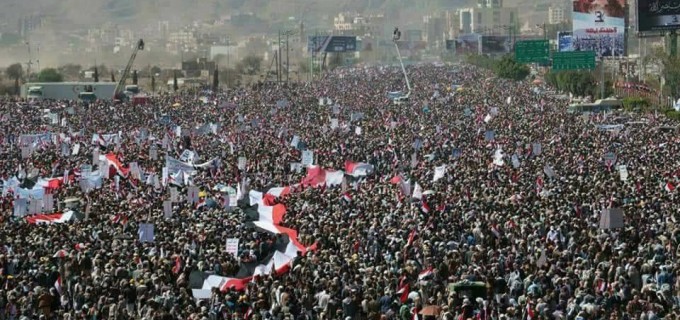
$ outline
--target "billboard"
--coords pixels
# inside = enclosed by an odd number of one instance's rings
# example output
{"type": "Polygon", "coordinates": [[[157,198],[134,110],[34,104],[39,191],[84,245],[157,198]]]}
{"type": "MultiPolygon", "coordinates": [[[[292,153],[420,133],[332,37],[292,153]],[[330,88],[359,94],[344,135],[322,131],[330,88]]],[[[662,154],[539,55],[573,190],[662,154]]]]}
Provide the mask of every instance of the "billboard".
{"type": "Polygon", "coordinates": [[[572,14],[573,24],[573,29],[572,44],[575,51],[595,51],[597,56],[604,57],[621,56],[625,55],[624,41],[625,31],[625,0],[575,0],[573,3],[573,10],[572,14]]]}
{"type": "Polygon", "coordinates": [[[564,31],[562,32],[558,32],[557,35],[558,51],[561,52],[567,52],[574,51],[573,41],[573,36],[572,32],[564,31]]]}
{"type": "Polygon", "coordinates": [[[512,48],[511,40],[509,36],[495,35],[485,35],[481,37],[481,52],[484,54],[502,54],[509,53],[512,48]]]}
{"type": "Polygon", "coordinates": [[[357,41],[356,36],[308,36],[308,51],[316,53],[321,52],[329,52],[333,53],[342,52],[352,52],[357,50],[357,41]]]}
{"type": "Polygon", "coordinates": [[[641,32],[667,30],[673,30],[680,29],[680,5],[677,1],[665,0],[646,1],[638,0],[637,3],[637,11],[638,31],[641,32]]]}
{"type": "Polygon", "coordinates": [[[480,34],[470,34],[460,35],[455,41],[455,46],[454,46],[456,54],[480,54],[480,34]]]}

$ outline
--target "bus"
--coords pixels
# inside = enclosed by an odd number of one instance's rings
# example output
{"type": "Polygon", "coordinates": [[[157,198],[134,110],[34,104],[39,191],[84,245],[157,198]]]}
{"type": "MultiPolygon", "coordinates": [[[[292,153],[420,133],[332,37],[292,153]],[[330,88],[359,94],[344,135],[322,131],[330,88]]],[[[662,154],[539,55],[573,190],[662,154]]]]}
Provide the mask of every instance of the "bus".
{"type": "Polygon", "coordinates": [[[583,114],[594,113],[607,112],[618,111],[623,109],[623,101],[616,99],[601,99],[591,103],[573,104],[568,107],[567,112],[570,113],[578,113],[583,114]]]}

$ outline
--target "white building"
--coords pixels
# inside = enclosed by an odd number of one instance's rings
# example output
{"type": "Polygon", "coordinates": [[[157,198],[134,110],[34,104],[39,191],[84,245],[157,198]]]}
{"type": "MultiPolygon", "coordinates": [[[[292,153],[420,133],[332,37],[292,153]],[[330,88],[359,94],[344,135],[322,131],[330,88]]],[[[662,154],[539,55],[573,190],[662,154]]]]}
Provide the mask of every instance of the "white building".
{"type": "Polygon", "coordinates": [[[566,21],[567,20],[565,8],[560,6],[550,6],[548,10],[548,23],[551,24],[559,24],[566,21]]]}

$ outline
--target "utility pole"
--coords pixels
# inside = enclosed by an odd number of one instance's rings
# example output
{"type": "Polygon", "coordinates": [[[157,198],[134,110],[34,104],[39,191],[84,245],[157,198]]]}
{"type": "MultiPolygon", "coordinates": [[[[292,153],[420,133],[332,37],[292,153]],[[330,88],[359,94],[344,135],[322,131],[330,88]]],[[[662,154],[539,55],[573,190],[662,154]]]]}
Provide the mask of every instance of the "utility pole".
{"type": "Polygon", "coordinates": [[[278,51],[278,58],[277,62],[278,70],[277,81],[279,86],[282,80],[282,76],[281,72],[282,72],[281,52],[281,32],[279,29],[278,36],[278,47],[277,45],[278,51]]]}
{"type": "Polygon", "coordinates": [[[289,37],[290,33],[288,30],[286,33],[286,83],[288,86],[289,82],[289,71],[290,67],[289,62],[289,37]]]}

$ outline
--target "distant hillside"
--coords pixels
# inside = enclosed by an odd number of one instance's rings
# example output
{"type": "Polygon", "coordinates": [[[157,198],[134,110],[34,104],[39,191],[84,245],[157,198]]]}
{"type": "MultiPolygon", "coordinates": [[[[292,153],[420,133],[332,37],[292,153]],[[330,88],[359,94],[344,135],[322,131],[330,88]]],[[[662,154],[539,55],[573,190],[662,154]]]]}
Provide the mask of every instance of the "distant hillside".
{"type": "Polygon", "coordinates": [[[184,24],[197,20],[207,20],[214,19],[234,13],[252,12],[266,20],[282,20],[292,16],[298,17],[304,15],[306,19],[315,19],[325,15],[331,16],[343,11],[400,13],[409,14],[423,14],[441,10],[467,6],[475,2],[474,0],[421,0],[417,1],[405,0],[199,0],[84,0],[5,0],[2,7],[4,16],[17,18],[32,15],[44,15],[50,18],[53,27],[68,29],[78,29],[92,27],[108,22],[138,26],[144,25],[154,21],[167,20],[180,24],[184,24]]]}

